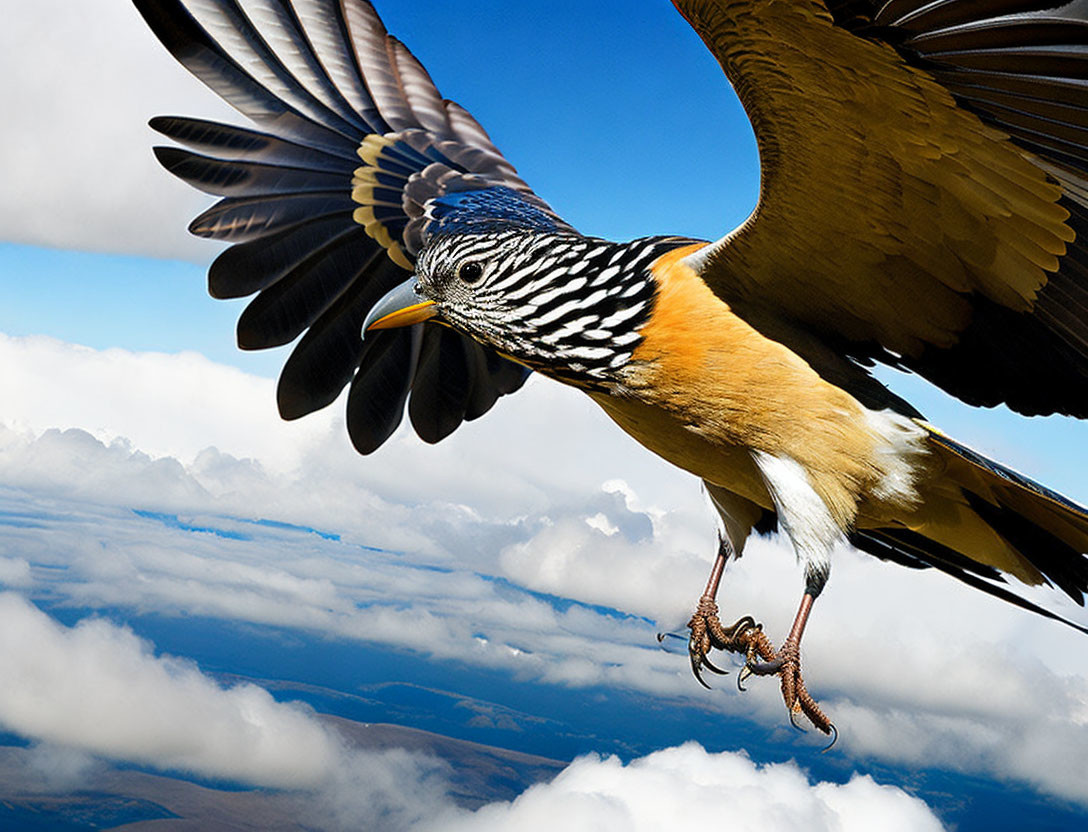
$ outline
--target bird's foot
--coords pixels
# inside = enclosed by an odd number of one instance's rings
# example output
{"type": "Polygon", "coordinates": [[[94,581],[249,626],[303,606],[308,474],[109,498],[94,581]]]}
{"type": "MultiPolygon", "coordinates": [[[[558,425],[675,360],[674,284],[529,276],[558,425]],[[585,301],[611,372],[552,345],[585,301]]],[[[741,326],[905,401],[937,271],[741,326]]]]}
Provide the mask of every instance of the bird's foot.
{"type": "Polygon", "coordinates": [[[707,657],[712,648],[745,654],[748,664],[760,657],[771,660],[776,657],[773,648],[762,631],[762,625],[756,623],[752,617],[744,616],[728,628],[723,626],[718,615],[718,608],[713,598],[704,595],[688,624],[690,631],[688,649],[692,670],[697,680],[705,687],[710,687],[701,675],[704,668],[720,675],[726,675],[726,671],[714,665],[707,657]]]}
{"type": "Polygon", "coordinates": [[[837,738],[837,732],[833,724],[823,712],[807,690],[801,673],[800,648],[798,641],[787,639],[780,650],[764,661],[755,661],[750,657],[738,678],[738,683],[742,682],[751,675],[763,676],[780,675],[782,696],[789,713],[791,724],[799,730],[803,730],[796,721],[796,716],[801,713],[821,732],[833,736],[832,746],[837,738]]]}

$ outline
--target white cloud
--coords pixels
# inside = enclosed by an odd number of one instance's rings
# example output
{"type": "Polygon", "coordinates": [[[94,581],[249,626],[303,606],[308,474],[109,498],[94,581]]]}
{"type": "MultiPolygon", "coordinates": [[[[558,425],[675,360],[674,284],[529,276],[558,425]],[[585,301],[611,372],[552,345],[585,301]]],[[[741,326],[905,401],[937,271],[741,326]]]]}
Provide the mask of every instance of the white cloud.
{"type": "Polygon", "coordinates": [[[94,350],[42,336],[12,337],[0,333],[0,391],[5,399],[3,422],[13,429],[80,428],[107,442],[121,437],[152,456],[170,456],[191,462],[202,449],[215,444],[240,458],[251,457],[276,470],[287,470],[297,465],[299,454],[331,430],[333,411],[291,424],[280,420],[275,408],[274,382],[210,361],[198,353],[165,354],[133,352],[121,349],[94,350]]]}
{"type": "Polygon", "coordinates": [[[95,764],[87,755],[297,792],[312,824],[324,829],[353,829],[379,820],[399,830],[449,806],[441,762],[404,751],[363,752],[350,749],[304,705],[276,702],[267,690],[248,683],[224,688],[187,661],[152,654],[151,646],[124,629],[99,619],[86,619],[72,628],[63,627],[18,595],[0,593],[0,662],[10,683],[0,686],[0,726],[43,744],[31,760],[50,790],[78,788],[95,764]]]}
{"type": "MultiPolygon", "coordinates": [[[[653,644],[654,626],[638,618],[618,618],[578,605],[563,609],[493,580],[653,618],[666,628],[682,628],[704,583],[713,539],[711,519],[693,481],[632,447],[604,418],[554,386],[539,383],[438,447],[423,447],[405,432],[372,459],[353,456],[333,413],[313,420],[313,428],[287,434],[252,400],[268,383],[196,358],[87,350],[44,339],[0,339],[0,393],[13,429],[0,429],[0,499],[31,522],[7,526],[0,542],[1,570],[14,587],[45,588],[84,605],[178,611],[282,626],[403,647],[442,659],[506,669],[522,678],[566,686],[611,685],[780,725],[785,721],[776,684],[754,679],[741,697],[727,678],[706,694],[691,680],[684,657],[665,654],[653,644]],[[49,425],[78,423],[61,397],[46,388],[78,384],[80,377],[95,379],[86,394],[94,403],[95,433],[45,431],[49,425]],[[170,408],[144,412],[134,397],[136,374],[152,391],[182,390],[170,408]],[[585,429],[556,447],[522,440],[567,417],[585,429]],[[132,515],[132,507],[178,515],[182,526],[236,533],[236,540],[132,515]],[[339,533],[342,541],[242,521],[266,518],[339,533]],[[185,396],[195,402],[201,428],[188,429],[185,396]],[[237,429],[239,420],[261,425],[253,437],[237,429]],[[396,549],[396,556],[359,548],[358,544],[396,549]],[[202,433],[221,448],[199,450],[202,433]]],[[[1088,803],[1088,787],[1071,773],[1088,769],[1088,674],[1081,635],[931,573],[906,570],[843,551],[810,623],[804,654],[807,680],[839,726],[841,753],[913,766],[928,763],[1030,783],[1041,790],[1088,803]]],[[[776,639],[787,630],[801,587],[792,552],[777,543],[756,540],[726,575],[719,603],[727,620],[751,612],[776,639]]],[[[1055,593],[1036,593],[1068,616],[1080,613],[1055,593]]]]}
{"type": "Polygon", "coordinates": [[[277,704],[267,692],[250,684],[223,690],[187,661],[152,656],[148,645],[128,631],[98,619],[85,620],[71,630],[62,627],[20,597],[9,593],[0,595],[0,659],[8,679],[20,681],[0,688],[0,721],[8,729],[28,737],[82,749],[116,759],[131,760],[171,769],[277,787],[312,787],[331,771],[342,753],[333,736],[319,726],[310,714],[295,706],[277,704]]]}
{"type": "Polygon", "coordinates": [[[5,127],[0,137],[0,181],[4,181],[6,198],[0,205],[0,240],[96,251],[119,251],[206,260],[214,246],[187,236],[184,225],[211,200],[165,173],[149,150],[159,136],[143,125],[156,114],[194,112],[238,122],[233,112],[176,63],[153,37],[131,3],[123,0],[38,0],[31,4],[10,8],[0,31],[0,108],[5,114],[5,127]]]}
{"type": "Polygon", "coordinates": [[[0,558],[0,585],[15,588],[26,587],[32,585],[32,580],[29,562],[22,558],[0,558]]]}
{"type": "Polygon", "coordinates": [[[833,832],[925,832],[944,828],[924,803],[897,788],[878,785],[868,777],[856,776],[845,784],[811,783],[795,764],[758,766],[742,753],[709,754],[696,743],[657,752],[624,765],[616,757],[601,758],[594,755],[579,758],[549,783],[536,785],[510,803],[488,805],[469,815],[449,815],[423,828],[449,832],[483,832],[516,829],[526,832],[549,832],[557,828],[573,832],[656,832],[681,825],[692,828],[724,828],[738,832],[769,832],[798,829],[833,832]]]}
{"type": "MultiPolygon", "coordinates": [[[[611,607],[681,626],[691,612],[698,593],[698,586],[709,570],[706,557],[670,547],[671,536],[667,528],[633,541],[619,533],[610,535],[575,515],[558,518],[528,539],[511,545],[502,551],[500,561],[503,573],[520,585],[539,591],[611,607]]],[[[596,514],[610,524],[614,522],[610,517],[650,520],[645,516],[614,510],[612,515],[596,514]]]]}
{"type": "Polygon", "coordinates": [[[709,754],[695,744],[656,753],[623,766],[616,758],[580,757],[551,783],[533,787],[511,804],[493,804],[471,814],[454,808],[441,762],[404,751],[364,752],[350,749],[303,705],[276,702],[266,690],[248,683],[224,689],[190,662],[153,654],[152,647],[125,629],[100,619],[85,619],[72,628],[64,628],[17,594],[0,593],[0,664],[16,683],[0,686],[0,726],[39,742],[29,760],[40,792],[79,789],[98,772],[97,757],[298,792],[295,803],[311,829],[362,829],[376,823],[387,830],[553,828],[558,820],[568,829],[663,829],[686,805],[711,818],[728,806],[752,829],[866,829],[868,818],[891,817],[894,825],[881,828],[923,830],[940,827],[923,803],[899,790],[856,777],[845,785],[810,783],[795,765],[757,767],[742,754],[709,754]]]}

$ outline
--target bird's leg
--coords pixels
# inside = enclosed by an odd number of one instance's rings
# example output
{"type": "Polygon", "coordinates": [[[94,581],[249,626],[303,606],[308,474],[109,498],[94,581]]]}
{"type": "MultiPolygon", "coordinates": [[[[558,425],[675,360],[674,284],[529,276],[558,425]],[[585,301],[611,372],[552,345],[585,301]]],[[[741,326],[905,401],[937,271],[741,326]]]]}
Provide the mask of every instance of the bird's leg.
{"type": "Polygon", "coordinates": [[[789,635],[780,650],[776,651],[758,623],[750,616],[745,616],[726,628],[719,619],[716,596],[725,565],[732,553],[731,545],[725,536],[720,536],[717,555],[704,592],[688,625],[690,632],[688,650],[694,675],[703,687],[710,687],[701,676],[703,667],[719,675],[726,672],[710,662],[707,656],[712,648],[745,654],[746,663],[738,679],[738,685],[750,675],[781,675],[782,694],[792,722],[796,727],[795,715],[799,712],[805,715],[819,731],[831,735],[836,729],[806,689],[800,670],[800,643],[813,604],[826,582],[826,573],[810,575],[803,598],[789,635]]]}
{"type": "Polygon", "coordinates": [[[688,624],[690,635],[688,647],[692,670],[697,680],[705,687],[710,687],[702,677],[703,667],[717,674],[727,673],[710,662],[707,656],[712,648],[745,654],[748,664],[756,663],[757,657],[772,661],[777,658],[772,645],[762,631],[762,625],[756,623],[751,616],[744,616],[728,628],[721,624],[715,598],[726,562],[732,554],[732,548],[727,538],[722,534],[719,538],[719,549],[704,592],[700,599],[696,610],[688,624]]]}
{"type": "Polygon", "coordinates": [[[814,601],[820,590],[809,586],[806,590],[789,634],[777,655],[765,661],[754,661],[750,658],[741,673],[741,681],[749,675],[780,675],[782,695],[790,715],[791,723],[798,727],[795,719],[796,713],[803,713],[819,731],[830,735],[834,730],[834,726],[822,711],[807,690],[801,674],[800,657],[800,643],[814,601]]]}

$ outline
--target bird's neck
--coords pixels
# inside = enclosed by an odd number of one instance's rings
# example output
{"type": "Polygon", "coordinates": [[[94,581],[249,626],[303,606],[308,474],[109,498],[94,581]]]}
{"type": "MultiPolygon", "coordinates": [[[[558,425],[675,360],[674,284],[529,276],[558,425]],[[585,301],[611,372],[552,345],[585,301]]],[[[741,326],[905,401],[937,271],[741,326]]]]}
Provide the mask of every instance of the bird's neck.
{"type": "Polygon", "coordinates": [[[690,240],[671,237],[651,237],[624,243],[613,243],[602,240],[584,240],[584,247],[578,256],[565,263],[550,265],[546,284],[537,292],[527,297],[522,321],[526,333],[531,333],[531,343],[523,356],[514,356],[543,374],[587,390],[606,392],[617,384],[621,372],[642,340],[641,331],[652,315],[659,286],[655,276],[656,263],[692,246],[690,240]]]}

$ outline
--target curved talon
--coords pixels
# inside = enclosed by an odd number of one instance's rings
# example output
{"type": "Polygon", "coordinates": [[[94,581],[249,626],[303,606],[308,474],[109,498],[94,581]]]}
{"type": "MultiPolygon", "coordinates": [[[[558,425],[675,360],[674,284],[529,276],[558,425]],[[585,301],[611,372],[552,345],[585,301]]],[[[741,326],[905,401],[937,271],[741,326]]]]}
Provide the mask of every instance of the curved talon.
{"type": "Polygon", "coordinates": [[[832,734],[832,738],[830,742],[820,753],[828,753],[836,743],[839,735],[836,726],[832,723],[829,722],[828,725],[832,734]]]}
{"type": "Polygon", "coordinates": [[[728,675],[729,671],[716,666],[704,655],[701,661],[702,666],[719,675],[728,675]]]}
{"type": "Polygon", "coordinates": [[[738,690],[745,693],[748,689],[743,686],[743,682],[753,674],[746,663],[740,671],[738,675],[737,682],[738,690]]]}
{"type": "Polygon", "coordinates": [[[705,688],[712,691],[712,687],[703,679],[701,672],[701,662],[694,653],[691,656],[691,664],[693,673],[698,682],[705,688]]]}
{"type": "MultiPolygon", "coordinates": [[[[744,616],[728,628],[724,627],[719,620],[717,606],[711,597],[704,595],[688,624],[690,635],[688,639],[688,652],[693,674],[703,687],[712,689],[703,676],[702,672],[704,668],[718,675],[728,675],[729,671],[718,666],[709,660],[708,653],[714,649],[746,654],[749,660],[757,653],[758,636],[762,636],[762,627],[750,616],[744,616]]],[[[670,634],[658,634],[658,643],[663,643],[670,634]]]]}
{"type": "Polygon", "coordinates": [[[762,630],[762,625],[757,623],[751,616],[746,615],[733,624],[730,629],[734,640],[739,640],[749,630],[762,630]]]}
{"type": "Polygon", "coordinates": [[[661,649],[666,652],[675,655],[687,655],[690,649],[689,644],[689,638],[688,634],[682,634],[674,632],[664,632],[655,634],[657,641],[661,649]]]}
{"type": "Polygon", "coordinates": [[[693,673],[700,684],[709,690],[713,688],[703,679],[701,671],[705,668],[719,675],[728,675],[728,671],[721,669],[708,660],[705,654],[701,654],[695,649],[689,650],[689,656],[693,673]]]}
{"type": "Polygon", "coordinates": [[[776,675],[781,671],[786,663],[786,659],[779,657],[766,662],[748,662],[745,667],[751,674],[763,676],[768,675],[776,675]]]}
{"type": "Polygon", "coordinates": [[[806,729],[797,723],[796,718],[797,710],[791,707],[788,711],[789,715],[789,719],[792,727],[802,733],[807,733],[806,729]]]}

